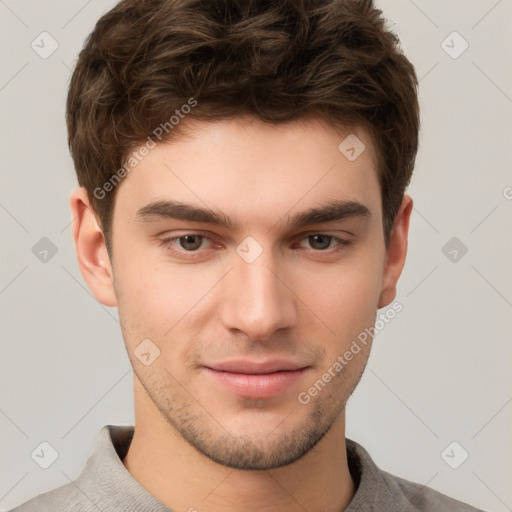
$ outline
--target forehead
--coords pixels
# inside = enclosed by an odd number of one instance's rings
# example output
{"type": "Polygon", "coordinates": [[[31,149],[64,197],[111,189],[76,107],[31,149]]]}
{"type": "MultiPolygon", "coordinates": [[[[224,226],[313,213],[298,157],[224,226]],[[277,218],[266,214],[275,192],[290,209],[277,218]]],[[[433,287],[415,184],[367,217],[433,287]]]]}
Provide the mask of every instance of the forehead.
{"type": "Polygon", "coordinates": [[[186,120],[177,138],[155,146],[141,158],[130,158],[130,171],[120,184],[116,200],[116,210],[133,218],[133,213],[149,202],[170,199],[208,207],[226,212],[243,220],[247,214],[253,219],[260,213],[269,223],[273,214],[307,208],[331,200],[350,200],[373,205],[373,210],[380,202],[380,198],[374,146],[370,135],[364,128],[356,126],[336,128],[322,120],[312,119],[271,125],[255,118],[243,117],[234,119],[211,122],[186,120]]]}

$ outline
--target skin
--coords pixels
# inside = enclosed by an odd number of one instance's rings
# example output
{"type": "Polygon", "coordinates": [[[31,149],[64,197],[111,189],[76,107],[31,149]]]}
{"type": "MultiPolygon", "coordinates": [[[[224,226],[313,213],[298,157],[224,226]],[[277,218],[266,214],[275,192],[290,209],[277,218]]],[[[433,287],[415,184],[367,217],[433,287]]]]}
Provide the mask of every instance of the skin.
{"type": "Polygon", "coordinates": [[[108,255],[101,229],[83,187],[74,191],[71,198],[76,248],[80,269],[92,293],[104,305],[117,307],[134,376],[135,435],[123,463],[138,482],[162,503],[176,511],[216,512],[317,510],[337,512],[346,508],[356,490],[348,468],[345,444],[345,406],[366,365],[371,343],[365,347],[307,404],[299,403],[298,394],[308,390],[366,328],[374,325],[378,309],[389,305],[396,297],[396,285],[405,261],[412,199],[405,194],[386,251],[383,234],[381,200],[372,142],[364,129],[356,127],[341,133],[320,119],[274,125],[246,117],[214,123],[187,121],[188,136],[157,145],[118,186],[113,217],[112,260],[108,255]],[[261,361],[280,357],[308,367],[290,387],[273,397],[257,399],[238,396],[212,379],[203,366],[237,358],[261,361]],[[238,229],[167,218],[137,218],[137,211],[151,202],[169,199],[219,211],[240,223],[238,229]],[[295,214],[338,199],[357,201],[369,209],[370,215],[292,228],[286,221],[295,214]],[[353,133],[366,144],[366,150],[352,163],[337,148],[348,133],[353,133]],[[235,250],[248,235],[255,239],[263,251],[256,260],[248,264],[235,250]],[[146,367],[133,352],[147,338],[160,350],[160,355],[146,367]],[[199,232],[208,236],[189,253],[177,239],[166,244],[162,240],[199,232]],[[351,241],[343,247],[327,237],[327,250],[310,235],[323,234],[351,241]]]}

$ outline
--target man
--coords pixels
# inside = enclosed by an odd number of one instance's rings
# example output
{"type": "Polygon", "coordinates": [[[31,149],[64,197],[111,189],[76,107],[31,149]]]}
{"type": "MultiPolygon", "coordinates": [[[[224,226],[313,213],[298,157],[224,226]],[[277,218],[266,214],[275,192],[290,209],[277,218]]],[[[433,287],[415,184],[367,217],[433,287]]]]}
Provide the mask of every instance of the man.
{"type": "Polygon", "coordinates": [[[126,347],[134,372],[135,427],[104,426],[96,450],[76,481],[30,500],[15,511],[245,511],[476,511],[473,507],[379,470],[363,447],[345,437],[345,407],[365,368],[371,346],[371,334],[378,308],[397,309],[396,286],[405,261],[412,199],[404,192],[411,178],[418,145],[419,117],[416,73],[400,50],[395,36],[386,29],[382,14],[370,1],[284,0],[280,2],[207,0],[124,0],[100,19],[81,53],[70,86],[67,108],[69,140],[80,187],[72,194],[73,232],[80,269],[92,293],[104,306],[117,307],[126,347]]]}

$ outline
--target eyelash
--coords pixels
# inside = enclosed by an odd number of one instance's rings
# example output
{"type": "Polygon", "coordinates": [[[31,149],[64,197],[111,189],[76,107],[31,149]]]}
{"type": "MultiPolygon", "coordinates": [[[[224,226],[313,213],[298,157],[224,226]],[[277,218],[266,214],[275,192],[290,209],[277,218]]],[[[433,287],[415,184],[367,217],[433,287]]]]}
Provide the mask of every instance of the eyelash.
{"type": "MultiPolygon", "coordinates": [[[[161,240],[160,244],[173,255],[184,256],[193,259],[195,254],[200,254],[201,248],[193,251],[188,251],[184,249],[176,250],[174,243],[173,243],[186,236],[200,236],[205,240],[209,240],[215,243],[207,234],[200,232],[190,232],[182,235],[161,240]]],[[[341,238],[334,235],[330,235],[326,233],[319,232],[315,232],[304,235],[299,241],[301,241],[315,235],[323,235],[338,243],[338,246],[334,249],[329,249],[319,250],[311,249],[314,253],[323,254],[332,254],[341,251],[352,242],[341,238]]]]}

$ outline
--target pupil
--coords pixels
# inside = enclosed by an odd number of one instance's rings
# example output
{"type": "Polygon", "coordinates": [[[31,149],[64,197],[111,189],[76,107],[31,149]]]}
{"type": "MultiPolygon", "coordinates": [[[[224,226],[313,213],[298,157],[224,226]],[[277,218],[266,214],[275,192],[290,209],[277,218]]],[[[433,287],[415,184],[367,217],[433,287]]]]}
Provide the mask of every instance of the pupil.
{"type": "Polygon", "coordinates": [[[198,235],[186,235],[182,237],[181,238],[181,244],[184,249],[188,249],[191,250],[196,249],[200,246],[201,242],[200,241],[201,237],[198,235]],[[196,242],[194,243],[193,239],[196,239],[196,242]],[[197,240],[199,240],[199,243],[197,243],[197,240]]]}
{"type": "Polygon", "coordinates": [[[315,247],[318,249],[325,249],[329,246],[330,238],[329,236],[321,235],[313,235],[309,238],[315,240],[315,242],[311,245],[315,246],[315,244],[318,240],[319,238],[320,242],[320,247],[315,247]],[[322,238],[324,242],[323,244],[322,242],[322,238]]]}

